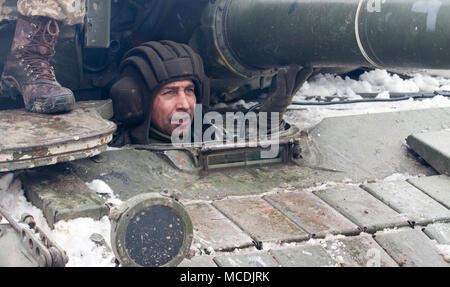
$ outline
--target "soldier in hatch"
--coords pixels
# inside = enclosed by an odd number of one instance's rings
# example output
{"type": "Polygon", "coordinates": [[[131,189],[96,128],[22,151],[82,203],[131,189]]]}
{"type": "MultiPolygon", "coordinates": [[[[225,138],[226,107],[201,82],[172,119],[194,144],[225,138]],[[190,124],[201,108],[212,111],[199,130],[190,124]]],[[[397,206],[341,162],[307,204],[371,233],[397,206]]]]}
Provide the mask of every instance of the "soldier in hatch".
{"type": "Polygon", "coordinates": [[[7,57],[2,76],[2,86],[11,90],[16,90],[22,95],[26,109],[32,112],[50,114],[71,111],[74,107],[75,99],[71,90],[63,87],[56,81],[54,70],[50,62],[55,53],[55,47],[56,39],[63,24],[71,25],[83,23],[85,12],[85,0],[17,0],[17,8],[20,15],[17,21],[10,53],[7,57]]]}
{"type": "Polygon", "coordinates": [[[113,102],[114,116],[119,123],[118,131],[111,145],[116,146],[132,144],[171,143],[171,135],[174,130],[191,129],[195,105],[203,104],[203,111],[207,110],[209,102],[209,79],[205,76],[202,58],[188,46],[170,41],[162,41],[160,42],[147,42],[127,52],[120,66],[121,72],[120,79],[111,87],[110,96],[113,102]],[[172,120],[176,112],[187,116],[174,124],[172,120]]]}
{"type": "MultiPolygon", "coordinates": [[[[184,129],[190,129],[196,103],[201,104],[203,113],[209,110],[209,79],[205,76],[202,58],[188,46],[170,41],[162,41],[160,42],[148,42],[129,51],[120,65],[121,73],[119,80],[113,85],[110,91],[114,109],[114,117],[119,123],[118,131],[111,145],[118,146],[129,144],[171,143],[172,133],[175,129],[179,132],[184,129]],[[189,115],[180,122],[173,123],[173,116],[179,112],[189,115]]],[[[276,112],[280,122],[285,110],[297,90],[311,73],[311,69],[301,69],[293,64],[286,69],[281,69],[273,79],[268,96],[261,104],[260,111],[276,112]]]]}

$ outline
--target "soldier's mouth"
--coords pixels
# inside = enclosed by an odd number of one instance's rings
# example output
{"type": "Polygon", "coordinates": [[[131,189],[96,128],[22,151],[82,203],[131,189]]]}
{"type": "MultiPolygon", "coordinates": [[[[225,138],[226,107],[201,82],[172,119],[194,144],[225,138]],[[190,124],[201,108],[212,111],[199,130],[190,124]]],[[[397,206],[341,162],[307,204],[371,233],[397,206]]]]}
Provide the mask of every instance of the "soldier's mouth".
{"type": "Polygon", "coordinates": [[[177,128],[184,127],[188,127],[190,126],[192,121],[191,120],[188,116],[187,118],[178,119],[177,121],[173,122],[172,123],[172,127],[177,128]]]}

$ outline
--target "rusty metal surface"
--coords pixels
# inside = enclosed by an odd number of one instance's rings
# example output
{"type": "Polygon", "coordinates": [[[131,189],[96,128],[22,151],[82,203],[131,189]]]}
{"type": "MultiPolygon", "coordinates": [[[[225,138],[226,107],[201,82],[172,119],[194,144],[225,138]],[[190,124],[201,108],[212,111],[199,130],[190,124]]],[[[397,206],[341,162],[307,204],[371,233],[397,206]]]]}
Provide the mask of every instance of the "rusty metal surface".
{"type": "Polygon", "coordinates": [[[355,223],[364,231],[373,232],[371,231],[397,226],[408,225],[407,220],[405,219],[398,213],[359,187],[353,186],[349,186],[345,187],[341,187],[324,190],[315,191],[314,194],[318,196],[339,212],[355,223]]]}
{"type": "Polygon", "coordinates": [[[270,252],[278,262],[280,262],[282,266],[289,267],[336,267],[340,266],[338,262],[329,254],[328,254],[324,248],[318,245],[314,245],[312,246],[305,246],[293,248],[276,250],[270,251],[270,252]]]}
{"type": "Polygon", "coordinates": [[[432,222],[440,220],[450,220],[450,211],[417,188],[405,181],[401,180],[396,181],[371,183],[361,186],[367,191],[375,197],[382,201],[396,211],[405,215],[408,220],[418,222],[432,222]]]}
{"type": "Polygon", "coordinates": [[[409,183],[423,191],[426,194],[431,197],[438,202],[450,209],[450,176],[444,175],[436,175],[438,176],[425,177],[408,179],[409,183]]]}
{"type": "Polygon", "coordinates": [[[384,249],[380,247],[372,237],[366,234],[361,234],[363,235],[350,237],[338,238],[325,241],[322,245],[334,258],[342,257],[341,266],[382,267],[398,267],[397,263],[392,259],[384,249]]]}
{"type": "Polygon", "coordinates": [[[239,254],[231,256],[218,256],[214,258],[214,262],[216,262],[219,267],[277,267],[282,266],[270,254],[265,252],[266,253],[253,253],[241,255],[239,254]]]}
{"type": "Polygon", "coordinates": [[[298,241],[306,239],[310,236],[306,232],[302,230],[280,212],[274,208],[267,202],[261,198],[246,198],[242,199],[235,199],[219,201],[214,202],[213,205],[217,208],[233,221],[241,228],[247,231],[256,242],[277,242],[298,241]]]}
{"type": "Polygon", "coordinates": [[[290,192],[288,193],[281,193],[265,197],[267,200],[289,218],[313,236],[324,236],[329,233],[334,234],[353,234],[358,233],[358,227],[310,192],[290,192]]]}
{"type": "Polygon", "coordinates": [[[23,110],[9,110],[0,112],[0,172],[9,171],[47,165],[94,156],[105,150],[108,142],[112,140],[112,135],[116,128],[115,124],[104,119],[100,116],[95,108],[84,108],[80,107],[69,113],[57,115],[46,115],[29,113],[23,110]]]}
{"type": "Polygon", "coordinates": [[[392,231],[380,232],[376,234],[375,240],[383,249],[387,251],[390,255],[400,266],[411,267],[450,267],[450,263],[446,262],[436,247],[436,243],[431,240],[422,232],[418,230],[409,228],[407,229],[401,229],[392,231]]]}
{"type": "Polygon", "coordinates": [[[192,220],[194,227],[194,243],[199,245],[204,248],[212,247],[215,250],[224,250],[247,247],[252,245],[252,239],[216,209],[209,204],[201,203],[187,205],[186,208],[192,220]]]}

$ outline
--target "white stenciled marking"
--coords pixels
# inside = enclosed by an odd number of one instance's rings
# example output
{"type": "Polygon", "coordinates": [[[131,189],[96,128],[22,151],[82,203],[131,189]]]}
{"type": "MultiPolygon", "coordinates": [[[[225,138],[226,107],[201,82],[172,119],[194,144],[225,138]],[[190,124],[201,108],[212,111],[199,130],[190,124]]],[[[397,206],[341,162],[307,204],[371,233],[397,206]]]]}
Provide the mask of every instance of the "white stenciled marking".
{"type": "Polygon", "coordinates": [[[412,8],[412,12],[421,13],[427,13],[426,27],[426,31],[429,32],[435,32],[436,28],[437,16],[439,11],[442,4],[441,1],[435,0],[428,0],[424,1],[419,1],[415,2],[412,8]]]}
{"type": "Polygon", "coordinates": [[[369,0],[367,4],[367,11],[370,13],[377,12],[381,12],[381,0],[369,0]]]}

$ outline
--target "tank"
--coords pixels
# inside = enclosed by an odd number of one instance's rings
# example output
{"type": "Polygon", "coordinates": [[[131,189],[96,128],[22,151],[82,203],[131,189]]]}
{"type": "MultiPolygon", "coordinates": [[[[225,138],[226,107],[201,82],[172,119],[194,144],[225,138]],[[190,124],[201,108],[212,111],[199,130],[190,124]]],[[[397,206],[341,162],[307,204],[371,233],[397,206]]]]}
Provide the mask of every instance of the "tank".
{"type": "MultiPolygon", "coordinates": [[[[227,0],[211,1],[163,0],[141,1],[100,1],[90,0],[87,5],[86,22],[84,26],[66,26],[59,37],[55,62],[58,80],[65,86],[75,91],[78,100],[108,98],[109,89],[117,76],[119,63],[124,53],[134,46],[147,41],[170,40],[188,44],[204,58],[207,74],[212,80],[211,104],[240,100],[258,100],[268,87],[278,68],[293,64],[316,69],[344,72],[362,67],[392,69],[406,69],[421,68],[448,69],[450,64],[447,37],[450,28],[447,22],[449,5],[446,1],[425,3],[414,1],[344,1],[237,1],[227,0]]],[[[9,50],[17,12],[15,1],[4,1],[1,15],[2,63],[9,50]]]]}
{"type": "MultiPolygon", "coordinates": [[[[254,140],[251,130],[245,130],[245,142],[231,145],[214,142],[178,146],[166,145],[130,146],[117,150],[106,147],[116,127],[111,121],[113,117],[109,90],[118,77],[118,66],[125,52],[146,41],[170,40],[187,44],[202,56],[207,74],[211,81],[211,109],[222,114],[229,112],[251,113],[253,108],[213,108],[218,104],[229,104],[240,100],[259,103],[266,101],[273,81],[280,71],[295,64],[305,71],[305,80],[312,74],[322,71],[344,73],[359,69],[409,70],[414,69],[450,69],[450,1],[376,0],[343,1],[261,0],[163,0],[111,1],[89,0],[85,25],[64,27],[58,39],[55,63],[57,81],[74,91],[80,107],[75,112],[46,120],[23,113],[20,97],[10,98],[0,95],[0,114],[6,134],[25,133],[14,116],[31,125],[30,130],[45,130],[45,137],[35,133],[26,138],[6,137],[0,150],[0,172],[12,172],[21,180],[27,200],[41,210],[51,229],[60,221],[88,217],[98,220],[107,215],[111,223],[111,243],[97,237],[91,240],[108,247],[120,266],[449,266],[448,259],[435,245],[448,245],[450,212],[449,193],[449,145],[450,109],[444,108],[326,119],[310,130],[303,130],[285,121],[264,140],[254,140]],[[105,182],[124,203],[115,206],[88,188],[85,184],[96,180],[105,182]],[[382,181],[393,174],[409,174],[411,178],[382,181]],[[82,125],[72,129],[74,117],[85,119],[82,125]]],[[[0,256],[0,265],[25,266],[65,266],[69,259],[60,246],[47,240],[43,231],[28,232],[36,228],[28,215],[21,218],[30,228],[19,225],[4,209],[0,210],[7,222],[0,225],[0,243],[22,250],[16,257],[0,256]]],[[[9,49],[17,13],[15,1],[3,1],[0,27],[0,68],[9,49]]],[[[246,128],[244,119],[231,131],[236,135],[246,128]]],[[[286,106],[291,103],[291,95],[286,95],[286,106]]]]}

